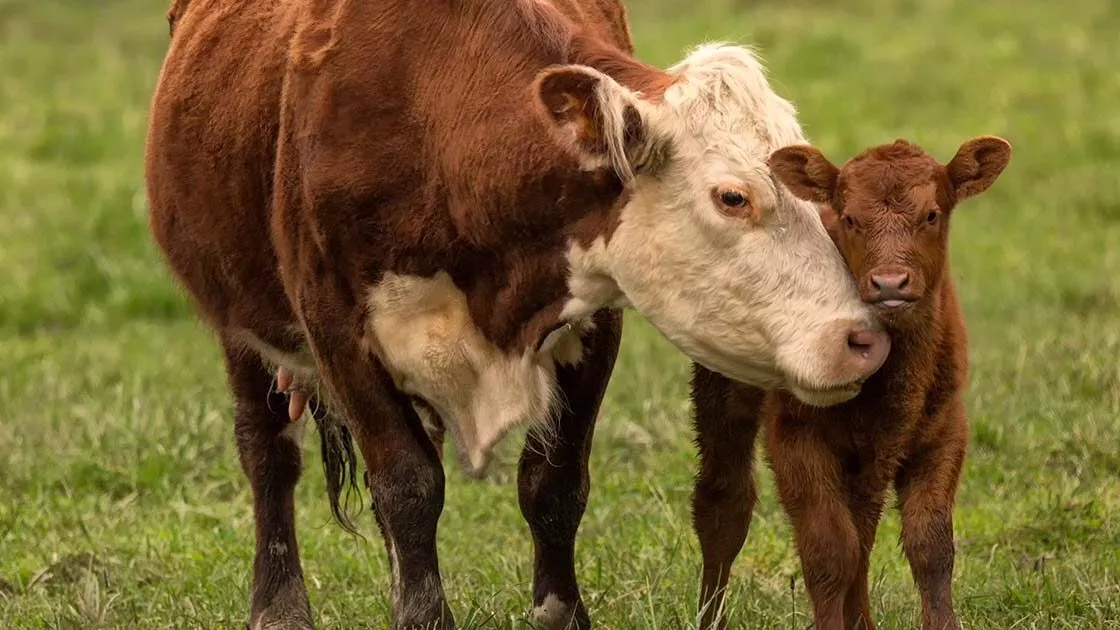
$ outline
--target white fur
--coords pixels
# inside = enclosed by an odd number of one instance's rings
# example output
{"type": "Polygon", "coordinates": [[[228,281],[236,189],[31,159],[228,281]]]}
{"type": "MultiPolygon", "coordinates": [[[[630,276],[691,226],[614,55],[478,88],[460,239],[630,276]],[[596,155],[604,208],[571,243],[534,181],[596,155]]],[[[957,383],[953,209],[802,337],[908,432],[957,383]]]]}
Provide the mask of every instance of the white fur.
{"type": "Polygon", "coordinates": [[[572,607],[563,601],[555,593],[548,593],[543,600],[540,605],[534,607],[531,613],[534,626],[546,630],[563,630],[570,622],[572,614],[572,607]]]}
{"type": "MultiPolygon", "coordinates": [[[[648,172],[636,170],[629,203],[621,210],[620,224],[609,240],[599,239],[588,248],[573,244],[569,253],[571,298],[564,315],[582,317],[607,304],[630,304],[695,361],[738,380],[762,386],[787,387],[807,399],[813,390],[841,387],[861,376],[836,369],[846,350],[845,323],[871,322],[871,312],[860,302],[854,282],[811,204],[798,200],[773,178],[766,163],[771,152],[783,146],[805,142],[793,105],[772,91],[760,61],[746,48],[716,44],[701,47],[668,71],[677,79],[660,101],[644,100],[607,77],[600,82],[600,106],[611,133],[620,130],[623,107],[634,104],[640,111],[651,143],[641,150],[664,157],[648,172]],[[722,214],[712,201],[711,189],[729,183],[747,189],[752,205],[765,211],[761,223],[722,214]]],[[[621,142],[611,143],[610,160],[625,181],[638,158],[621,156],[621,142]]]]}
{"type": "Polygon", "coordinates": [[[471,319],[466,298],[444,271],[429,278],[388,273],[378,285],[370,288],[368,332],[373,338],[372,346],[402,392],[421,398],[437,412],[454,439],[468,472],[479,474],[488,462],[491,449],[504,434],[517,426],[532,425],[539,430],[549,429],[556,408],[555,361],[576,362],[579,356],[579,327],[552,339],[549,350],[539,353],[534,348],[521,355],[506,355],[485,338],[471,319]]]}
{"type": "Polygon", "coordinates": [[[396,544],[390,531],[384,531],[383,535],[387,545],[391,572],[391,605],[393,610],[398,610],[401,602],[401,574],[400,559],[397,550],[396,544]]]}

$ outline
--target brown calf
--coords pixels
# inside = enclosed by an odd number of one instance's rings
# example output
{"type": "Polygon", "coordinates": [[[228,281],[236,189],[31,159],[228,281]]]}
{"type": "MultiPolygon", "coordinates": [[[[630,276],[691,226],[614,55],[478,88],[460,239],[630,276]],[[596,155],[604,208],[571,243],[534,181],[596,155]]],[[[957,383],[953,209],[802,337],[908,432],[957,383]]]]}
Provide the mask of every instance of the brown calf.
{"type": "Polygon", "coordinates": [[[793,146],[777,150],[769,161],[774,172],[797,197],[828,205],[821,215],[856,279],[864,301],[876,307],[892,341],[891,355],[854,400],[827,409],[805,405],[782,393],[766,392],[733,382],[699,367],[694,370],[693,390],[701,465],[694,493],[694,523],[703,551],[702,595],[703,627],[713,627],[720,620],[730,566],[745,541],[756,496],[752,472],[754,440],[760,424],[764,429],[766,450],[782,504],[791,520],[817,630],[874,629],[869,603],[868,562],[885,497],[893,483],[902,520],[902,543],[922,600],[922,627],[940,630],[958,627],[950,593],[954,553],[952,518],[954,499],[966,451],[968,432],[962,394],[967,375],[966,331],[948,268],[947,249],[950,218],[957,202],[986,190],[1010,161],[1011,145],[997,137],[981,137],[966,142],[947,165],[940,164],[914,144],[901,140],[865,151],[838,169],[812,146],[793,146]]]}

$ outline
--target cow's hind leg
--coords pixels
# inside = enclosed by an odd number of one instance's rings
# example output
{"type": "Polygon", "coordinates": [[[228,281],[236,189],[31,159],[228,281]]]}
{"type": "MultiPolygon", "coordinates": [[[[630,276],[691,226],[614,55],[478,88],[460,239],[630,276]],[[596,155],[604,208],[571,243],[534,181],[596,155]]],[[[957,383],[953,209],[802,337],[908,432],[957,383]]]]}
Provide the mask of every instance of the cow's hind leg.
{"type": "Polygon", "coordinates": [[[414,629],[443,630],[456,627],[446,601],[439,570],[436,542],[437,527],[444,503],[445,476],[436,448],[407,396],[395,387],[389,374],[373,355],[362,348],[353,338],[338,332],[346,330],[345,325],[334,319],[312,320],[307,327],[320,373],[322,388],[332,415],[345,422],[367,465],[366,481],[373,498],[373,510],[387,549],[391,573],[391,625],[394,630],[414,629]]]}
{"type": "Polygon", "coordinates": [[[256,548],[253,572],[250,621],[250,630],[288,630],[312,628],[311,613],[301,568],[294,524],[294,490],[301,471],[300,438],[306,419],[294,424],[288,417],[286,395],[272,391],[270,374],[253,353],[244,351],[233,344],[225,343],[227,372],[235,406],[235,429],[240,462],[252,488],[256,531],[256,548]]]}
{"type": "Polygon", "coordinates": [[[577,531],[586,506],[589,490],[588,460],[596,417],[616,358],[621,336],[621,317],[617,312],[603,311],[596,316],[596,327],[583,337],[584,351],[578,368],[559,366],[557,375],[559,387],[564,398],[555,431],[545,439],[533,432],[528,436],[520,461],[518,485],[521,511],[529,526],[534,541],[533,619],[536,627],[549,630],[590,628],[589,615],[581,599],[574,566],[574,550],[577,531]]]}
{"type": "Polygon", "coordinates": [[[354,431],[368,468],[367,482],[373,496],[373,509],[388,552],[392,574],[391,593],[393,628],[397,630],[410,629],[440,630],[455,628],[453,616],[446,601],[439,570],[436,542],[437,525],[443,508],[445,476],[436,448],[407,399],[386,387],[383,391],[386,398],[379,406],[366,406],[367,412],[379,414],[368,419],[370,423],[354,431]]]}

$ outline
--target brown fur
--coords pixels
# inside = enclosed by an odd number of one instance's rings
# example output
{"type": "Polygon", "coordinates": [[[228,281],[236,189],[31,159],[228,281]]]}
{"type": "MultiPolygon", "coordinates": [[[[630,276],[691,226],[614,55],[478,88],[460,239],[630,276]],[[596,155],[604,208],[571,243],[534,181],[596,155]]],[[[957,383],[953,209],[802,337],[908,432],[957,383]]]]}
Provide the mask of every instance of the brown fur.
{"type": "Polygon", "coordinates": [[[949,165],[942,166],[915,145],[902,141],[869,149],[837,169],[813,147],[801,146],[778,149],[770,160],[774,172],[798,197],[827,204],[821,215],[856,278],[865,302],[880,303],[881,317],[893,341],[885,366],[867,380],[856,399],[832,408],[811,408],[784,394],[762,392],[696,367],[692,386],[701,463],[694,494],[694,522],[704,556],[701,606],[706,606],[703,627],[716,626],[731,564],[745,540],[756,496],[751,470],[755,437],[760,425],[782,504],[790,518],[818,630],[873,629],[868,592],[868,561],[886,495],[893,485],[902,519],[902,544],[922,599],[922,627],[927,630],[958,628],[951,595],[953,556],[952,507],[967,447],[968,432],[962,395],[967,379],[966,331],[948,268],[948,224],[957,201],[981,192],[993,183],[1010,159],[1010,146],[999,138],[981,137],[964,144],[949,165]],[[905,278],[897,290],[885,288],[884,278],[905,278]],[[883,300],[896,298],[908,305],[887,309],[883,300]]]}
{"type": "MultiPolygon", "coordinates": [[[[294,488],[300,473],[300,452],[281,435],[288,425],[282,398],[270,389],[271,369],[243,346],[243,331],[286,353],[311,352],[321,376],[324,408],[318,412],[333,508],[338,516],[338,494],[352,476],[351,430],[366,462],[376,515],[401,575],[393,594],[393,625],[453,624],[440,584],[434,534],[444,498],[441,462],[409,400],[397,391],[383,367],[359,346],[366,315],[363,292],[388,272],[427,276],[444,269],[468,298],[471,317],[486,338],[502,350],[518,353],[538,343],[556,324],[567,293],[567,243],[611,236],[624,195],[621,179],[612,171],[583,172],[574,153],[557,144],[532,96],[539,73],[549,65],[578,63],[595,67],[628,87],[654,97],[669,84],[665,73],[635,60],[623,6],[615,0],[398,0],[379,2],[336,0],[174,0],[167,14],[173,37],[153,101],[147,147],[147,175],[152,231],[172,269],[226,349],[241,462],[253,490],[257,534],[250,622],[253,627],[310,627],[310,615],[294,533],[294,488]]],[[[558,595],[578,628],[588,624],[574,575],[574,538],[587,496],[587,456],[594,420],[613,364],[622,327],[618,313],[603,311],[585,337],[584,363],[558,371],[560,394],[567,401],[552,444],[527,443],[519,478],[521,505],[536,542],[534,602],[558,595]]],[[[578,97],[590,88],[558,81],[551,103],[578,97]]],[[[595,117],[590,115],[585,135],[593,138],[595,117]]]]}

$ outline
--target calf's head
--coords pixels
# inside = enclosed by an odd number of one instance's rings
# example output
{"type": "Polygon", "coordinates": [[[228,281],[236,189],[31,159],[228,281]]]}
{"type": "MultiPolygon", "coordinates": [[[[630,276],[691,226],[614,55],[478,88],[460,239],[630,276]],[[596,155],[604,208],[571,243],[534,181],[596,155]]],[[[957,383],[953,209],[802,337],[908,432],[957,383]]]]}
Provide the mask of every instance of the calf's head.
{"type": "Polygon", "coordinates": [[[806,145],[785,147],[775,152],[769,161],[774,172],[798,197],[826,205],[821,216],[855,277],[863,301],[874,306],[886,322],[894,326],[905,326],[936,293],[946,268],[949,221],[958,202],[982,192],[994,183],[1011,159],[1011,145],[1000,137],[984,136],[964,142],[953,159],[943,166],[919,147],[904,140],[868,149],[837,169],[818,149],[806,145]]]}
{"type": "Polygon", "coordinates": [[[814,205],[795,197],[773,177],[766,160],[778,147],[805,142],[792,105],[771,90],[760,63],[747,49],[715,45],[700,48],[664,74],[649,78],[647,94],[631,91],[603,73],[579,65],[548,69],[537,82],[538,98],[559,139],[578,156],[586,170],[612,169],[626,186],[613,227],[591,241],[572,245],[569,316],[584,314],[604,304],[633,306],[690,358],[714,371],[755,386],[787,389],[808,404],[833,405],[856,396],[862,382],[884,363],[890,344],[869,307],[861,302],[853,280],[820,221],[814,205]]]}

